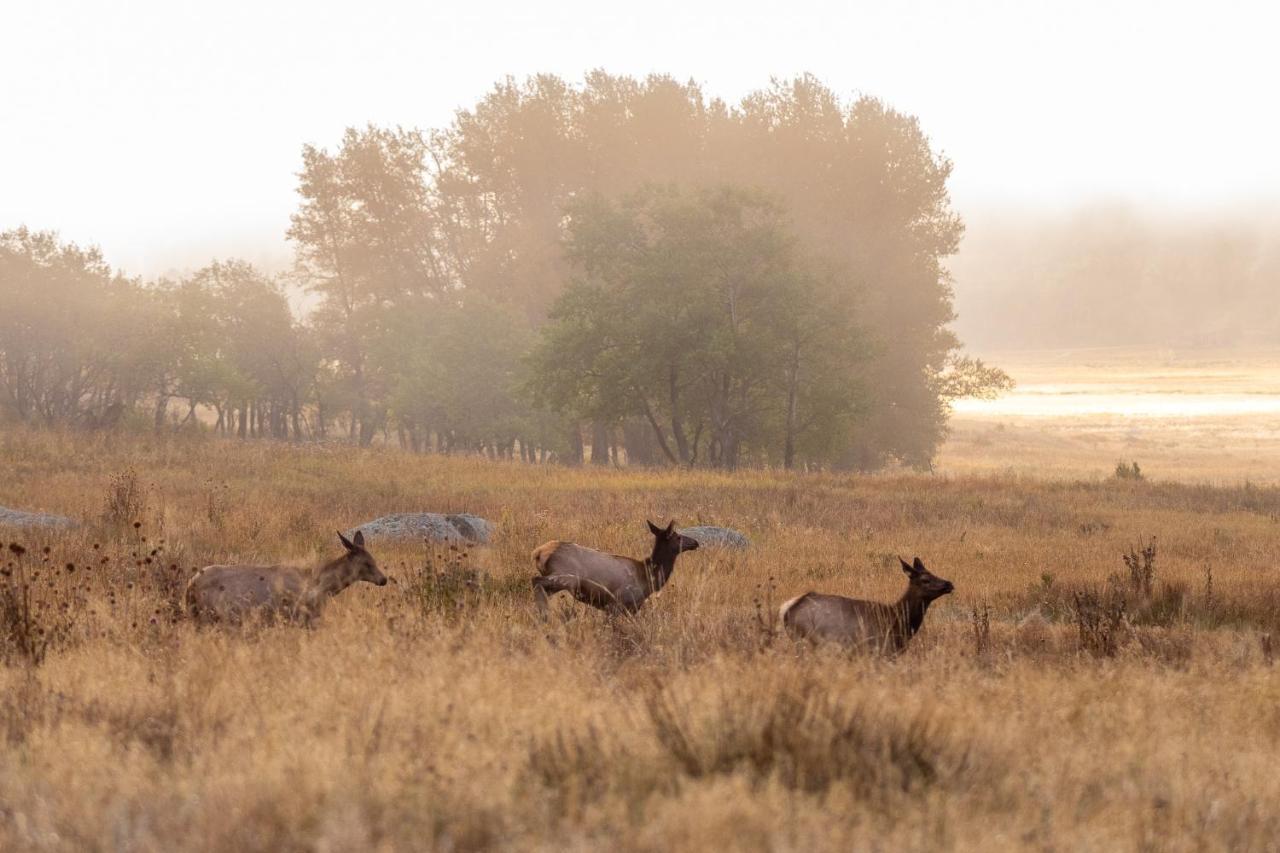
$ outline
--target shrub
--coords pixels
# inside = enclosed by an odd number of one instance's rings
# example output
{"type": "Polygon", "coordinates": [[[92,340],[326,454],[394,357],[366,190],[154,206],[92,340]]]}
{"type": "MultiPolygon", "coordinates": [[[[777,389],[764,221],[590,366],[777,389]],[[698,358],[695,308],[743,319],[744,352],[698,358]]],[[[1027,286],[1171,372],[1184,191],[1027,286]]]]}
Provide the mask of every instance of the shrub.
{"type": "Polygon", "coordinates": [[[1114,477],[1119,480],[1124,480],[1141,481],[1146,478],[1136,461],[1127,463],[1123,461],[1118,461],[1115,466],[1114,477]]]}
{"type": "Polygon", "coordinates": [[[139,481],[136,471],[131,467],[110,477],[103,510],[103,523],[109,528],[122,529],[137,522],[146,511],[147,499],[145,490],[139,481]]]}
{"type": "Polygon", "coordinates": [[[975,656],[981,659],[986,658],[990,654],[992,647],[991,632],[990,609],[988,605],[984,603],[981,607],[974,606],[971,613],[971,621],[973,632],[975,656]]]}
{"type": "Polygon", "coordinates": [[[1100,593],[1086,590],[1076,592],[1074,599],[1074,619],[1077,629],[1081,649],[1100,657],[1114,657],[1126,638],[1129,626],[1126,614],[1126,601],[1122,595],[1104,592],[1100,593]]]}
{"type": "Polygon", "coordinates": [[[1148,598],[1152,595],[1155,576],[1156,543],[1154,538],[1139,552],[1132,545],[1127,553],[1123,555],[1123,561],[1128,571],[1128,580],[1130,588],[1135,593],[1148,598]]]}
{"type": "Polygon", "coordinates": [[[774,604],[776,586],[774,578],[771,574],[764,585],[758,587],[758,593],[753,598],[753,624],[758,642],[758,648],[762,650],[769,647],[772,643],[778,631],[782,628],[777,617],[777,609],[774,604]]]}
{"type": "MultiPolygon", "coordinates": [[[[559,729],[546,738],[536,740],[530,746],[525,771],[529,779],[551,793],[553,808],[562,816],[577,818],[583,806],[600,800],[617,788],[627,772],[627,764],[637,771],[636,759],[609,747],[608,741],[596,727],[589,725],[582,731],[559,729]]],[[[659,783],[652,781],[648,784],[641,783],[637,799],[641,800],[659,783]]]]}
{"type": "Polygon", "coordinates": [[[888,715],[856,703],[843,703],[818,680],[809,678],[762,696],[722,695],[707,714],[705,702],[696,712],[680,705],[668,690],[655,691],[645,705],[659,743],[685,776],[695,778],[746,771],[757,783],[773,777],[788,788],[819,793],[840,782],[861,798],[873,799],[897,792],[913,793],[935,785],[945,785],[972,777],[978,768],[969,746],[951,741],[929,716],[888,715]]]}
{"type": "MultiPolygon", "coordinates": [[[[645,691],[642,707],[654,737],[619,739],[616,727],[564,726],[531,744],[524,769],[524,777],[545,790],[559,817],[577,818],[588,805],[615,796],[640,804],[657,792],[679,790],[683,781],[739,774],[755,787],[773,781],[793,790],[821,795],[837,784],[872,805],[890,806],[896,796],[917,796],[936,786],[959,790],[994,783],[996,775],[970,744],[946,731],[933,715],[895,713],[860,702],[843,702],[821,681],[806,675],[797,683],[727,686],[720,694],[685,703],[670,688],[656,683],[645,691]]],[[[633,737],[641,729],[626,728],[633,737]]]]}
{"type": "MultiPolygon", "coordinates": [[[[73,591],[49,584],[38,585],[40,569],[28,566],[27,549],[14,541],[7,546],[8,560],[0,570],[0,659],[7,663],[15,661],[37,666],[43,662],[50,648],[67,641],[83,602],[72,601],[73,591]]],[[[44,571],[49,571],[46,547],[43,563],[44,571]]]]}
{"type": "Polygon", "coordinates": [[[411,568],[402,585],[404,593],[423,614],[441,613],[454,614],[475,609],[490,591],[489,577],[471,564],[472,544],[460,545],[451,544],[445,548],[429,544],[422,564],[411,568]]]}

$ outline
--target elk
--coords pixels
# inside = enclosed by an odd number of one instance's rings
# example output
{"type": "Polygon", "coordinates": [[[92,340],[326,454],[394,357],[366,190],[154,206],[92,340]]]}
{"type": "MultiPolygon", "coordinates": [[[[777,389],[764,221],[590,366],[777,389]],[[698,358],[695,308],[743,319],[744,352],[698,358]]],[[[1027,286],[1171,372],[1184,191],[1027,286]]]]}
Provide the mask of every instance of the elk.
{"type": "Polygon", "coordinates": [[[612,616],[636,613],[649,597],[663,588],[672,575],[676,559],[680,553],[698,549],[697,541],[678,532],[673,519],[665,529],[647,521],[655,540],[651,556],[645,560],[609,554],[568,542],[552,540],[533,550],[532,556],[538,575],[532,579],[535,601],[539,612],[545,620],[550,596],[567,591],[578,601],[604,611],[612,616]]]}
{"type": "Polygon", "coordinates": [[[211,565],[201,569],[188,581],[185,597],[189,614],[200,624],[220,622],[239,624],[253,613],[268,621],[279,619],[310,625],[318,618],[327,601],[357,581],[366,581],[383,587],[388,581],[365,546],[362,532],[358,530],[350,541],[339,531],[338,536],[345,549],[345,554],[311,571],[285,566],[211,565]]]}
{"type": "Polygon", "coordinates": [[[877,651],[894,655],[903,651],[911,638],[920,628],[931,601],[954,591],[954,584],[932,574],[917,556],[911,564],[899,558],[902,568],[908,579],[908,588],[895,604],[889,604],[809,592],[785,602],[779,610],[779,618],[786,632],[793,638],[840,643],[852,649],[877,651]]]}

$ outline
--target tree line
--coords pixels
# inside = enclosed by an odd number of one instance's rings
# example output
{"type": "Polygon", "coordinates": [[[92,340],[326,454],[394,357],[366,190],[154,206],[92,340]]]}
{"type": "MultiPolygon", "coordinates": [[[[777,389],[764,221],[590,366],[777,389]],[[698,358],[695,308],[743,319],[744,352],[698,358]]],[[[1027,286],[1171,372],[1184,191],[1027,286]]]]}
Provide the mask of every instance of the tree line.
{"type": "Polygon", "coordinates": [[[304,146],[295,213],[288,232],[297,261],[289,274],[272,278],[241,261],[218,262],[175,280],[141,281],[110,270],[99,253],[21,229],[0,234],[0,389],[5,417],[33,423],[103,427],[130,420],[252,437],[397,443],[412,451],[469,452],[568,462],[701,465],[779,464],[872,469],[893,461],[927,467],[943,437],[950,399],[1008,387],[1003,373],[959,354],[946,260],[963,232],[946,190],[952,164],[930,147],[916,120],[868,97],[845,103],[812,76],[777,82],[731,106],[671,77],[628,78],[595,72],[577,86],[550,75],[502,82],[445,129],[351,128],[334,150],[304,146]],[[306,293],[306,311],[291,310],[291,291],[306,293]]]}

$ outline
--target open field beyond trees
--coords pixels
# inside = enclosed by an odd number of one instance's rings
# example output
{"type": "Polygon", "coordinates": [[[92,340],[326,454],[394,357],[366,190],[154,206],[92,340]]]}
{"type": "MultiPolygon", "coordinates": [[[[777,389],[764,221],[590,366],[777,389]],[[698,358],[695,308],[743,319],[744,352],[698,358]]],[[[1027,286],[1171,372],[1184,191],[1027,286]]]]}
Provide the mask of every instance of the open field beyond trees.
{"type": "Polygon", "coordinates": [[[1280,483],[1280,351],[1166,350],[1130,347],[985,353],[1018,381],[1014,392],[988,400],[959,400],[936,469],[945,473],[990,473],[1092,479],[1112,475],[1116,461],[1137,462],[1153,479],[1225,485],[1280,483]]]}
{"type": "Polygon", "coordinates": [[[35,633],[21,637],[10,606],[0,679],[0,848],[169,850],[538,849],[1274,849],[1280,828],[1280,690],[1270,638],[1280,631],[1280,490],[1264,486],[970,474],[857,476],[574,469],[367,450],[206,439],[15,431],[0,434],[0,504],[67,514],[90,521],[74,532],[5,533],[8,578],[30,580],[35,633]],[[333,601],[318,629],[197,630],[181,615],[177,597],[192,568],[212,561],[315,562],[340,552],[334,530],[396,510],[472,511],[499,524],[492,546],[471,549],[371,546],[393,585],[354,587],[333,601]],[[529,550],[557,536],[628,554],[648,553],[644,518],[733,525],[753,537],[749,551],[702,550],[681,557],[673,581],[634,618],[615,623],[562,599],[545,627],[532,614],[529,550]],[[937,602],[904,656],[888,662],[799,647],[772,632],[779,601],[810,588],[889,601],[905,586],[896,555],[919,555],[958,592],[937,602]],[[1155,539],[1154,563],[1140,553],[1155,539]]]}

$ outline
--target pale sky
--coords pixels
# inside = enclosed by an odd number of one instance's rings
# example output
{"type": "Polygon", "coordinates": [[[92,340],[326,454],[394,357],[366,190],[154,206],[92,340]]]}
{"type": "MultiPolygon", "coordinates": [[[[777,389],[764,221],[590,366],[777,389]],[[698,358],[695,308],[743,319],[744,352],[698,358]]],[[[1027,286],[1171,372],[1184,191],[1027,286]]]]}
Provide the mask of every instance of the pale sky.
{"type": "Polygon", "coordinates": [[[0,230],[20,225],[60,231],[65,239],[101,245],[112,264],[147,276],[231,254],[278,265],[289,257],[285,238],[303,143],[333,145],[346,126],[372,123],[430,127],[447,125],[455,109],[473,104],[499,77],[549,71],[575,81],[591,68],[638,75],[660,71],[699,81],[707,93],[733,100],[775,77],[811,71],[843,95],[873,94],[918,117],[936,146],[954,159],[953,197],[961,214],[995,206],[1057,206],[1106,197],[1179,209],[1280,200],[1280,6],[1263,2],[979,0],[975,2],[695,2],[513,2],[422,3],[237,0],[196,4],[164,0],[4,0],[0,26],[0,230]]]}

